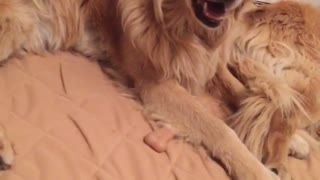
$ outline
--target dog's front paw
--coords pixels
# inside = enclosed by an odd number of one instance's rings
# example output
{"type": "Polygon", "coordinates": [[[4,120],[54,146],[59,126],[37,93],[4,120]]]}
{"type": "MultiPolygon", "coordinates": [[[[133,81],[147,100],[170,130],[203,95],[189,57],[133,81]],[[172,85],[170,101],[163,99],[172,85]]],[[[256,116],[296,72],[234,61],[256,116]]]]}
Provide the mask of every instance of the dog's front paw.
{"type": "Polygon", "coordinates": [[[306,140],[298,134],[294,134],[289,145],[289,155],[290,155],[296,158],[301,159],[305,159],[309,156],[310,152],[310,146],[306,140]]]}
{"type": "Polygon", "coordinates": [[[4,133],[5,132],[0,129],[0,171],[10,169],[13,163],[14,159],[14,152],[12,146],[10,142],[4,133]]]}

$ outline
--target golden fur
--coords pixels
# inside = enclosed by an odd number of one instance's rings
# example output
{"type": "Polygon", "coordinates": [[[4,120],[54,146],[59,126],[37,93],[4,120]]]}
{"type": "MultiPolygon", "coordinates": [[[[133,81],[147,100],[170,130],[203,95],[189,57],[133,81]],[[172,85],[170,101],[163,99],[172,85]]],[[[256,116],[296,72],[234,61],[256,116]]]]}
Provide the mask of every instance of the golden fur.
{"type": "Polygon", "coordinates": [[[197,96],[204,95],[207,81],[214,76],[217,62],[212,55],[216,47],[223,39],[223,35],[226,30],[228,21],[224,21],[218,29],[210,29],[201,24],[194,16],[191,6],[191,0],[156,0],[152,1],[140,0],[34,0],[27,1],[21,0],[1,0],[0,5],[0,44],[1,50],[0,59],[5,60],[12,56],[18,56],[27,53],[40,53],[46,50],[52,51],[57,50],[74,50],[93,58],[105,58],[107,50],[112,57],[114,65],[124,74],[128,75],[134,82],[146,110],[152,117],[172,125],[178,129],[180,134],[195,144],[204,144],[210,153],[224,163],[230,175],[236,179],[273,179],[274,175],[257,160],[240,141],[237,136],[225,123],[208,112],[204,106],[197,100],[197,96]]]}
{"type": "Polygon", "coordinates": [[[304,4],[299,4],[292,2],[283,2],[275,4],[268,5],[257,8],[248,3],[240,9],[248,11],[236,17],[226,40],[217,51],[220,55],[218,72],[216,78],[213,82],[212,88],[221,87],[220,91],[228,90],[232,97],[221,97],[236,110],[227,121],[228,125],[233,128],[252,153],[261,161],[269,167],[277,170],[281,179],[291,179],[287,171],[287,164],[290,142],[294,137],[296,141],[301,141],[298,136],[293,136],[297,129],[304,128],[311,125],[310,129],[319,122],[319,110],[320,104],[318,93],[320,89],[320,71],[318,71],[320,55],[318,48],[320,44],[319,24],[316,20],[320,13],[320,9],[304,4]]]}
{"type": "Polygon", "coordinates": [[[191,6],[191,0],[29,0],[1,0],[0,5],[0,60],[5,60],[13,56],[18,56],[28,53],[39,53],[43,51],[66,50],[73,50],[93,58],[105,59],[107,55],[112,57],[112,63],[120,72],[133,80],[147,114],[154,120],[170,124],[178,130],[179,134],[192,143],[204,145],[210,154],[220,160],[225,166],[227,171],[234,179],[257,180],[278,179],[275,175],[262,165],[259,160],[278,169],[281,177],[288,177],[286,173],[286,158],[288,151],[288,142],[297,128],[302,127],[316,119],[318,103],[316,93],[318,88],[316,66],[314,60],[318,58],[316,31],[305,16],[317,16],[316,10],[308,6],[293,4],[281,4],[251,11],[251,7],[243,6],[235,11],[228,11],[229,18],[222,22],[218,28],[209,28],[201,24],[194,15],[191,6]],[[232,130],[203,103],[217,100],[221,98],[233,115],[227,122],[236,132],[232,130]],[[225,94],[220,98],[219,89],[230,92],[225,94]],[[241,142],[236,133],[247,146],[241,142]],[[309,14],[303,13],[306,8],[309,14]]]}

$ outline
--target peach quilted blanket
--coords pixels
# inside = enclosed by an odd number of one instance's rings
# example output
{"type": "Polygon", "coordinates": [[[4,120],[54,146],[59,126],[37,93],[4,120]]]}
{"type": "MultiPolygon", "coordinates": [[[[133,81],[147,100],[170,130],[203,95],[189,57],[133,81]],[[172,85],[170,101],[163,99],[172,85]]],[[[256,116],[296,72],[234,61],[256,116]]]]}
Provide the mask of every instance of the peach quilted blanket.
{"type": "MultiPolygon", "coordinates": [[[[176,141],[171,142],[166,153],[158,154],[143,143],[143,137],[152,130],[139,111],[139,105],[120,95],[112,85],[111,81],[104,75],[97,63],[78,56],[67,53],[60,53],[53,55],[48,55],[44,57],[32,56],[22,59],[13,59],[0,69],[0,122],[6,130],[14,145],[16,156],[14,167],[8,171],[0,172],[0,180],[227,180],[228,178],[221,167],[207,156],[202,149],[194,148],[187,144],[176,141]]],[[[291,168],[296,180],[320,180],[320,151],[315,147],[311,157],[306,161],[291,159],[291,168]]],[[[314,146],[318,146],[315,142],[314,146]]]]}

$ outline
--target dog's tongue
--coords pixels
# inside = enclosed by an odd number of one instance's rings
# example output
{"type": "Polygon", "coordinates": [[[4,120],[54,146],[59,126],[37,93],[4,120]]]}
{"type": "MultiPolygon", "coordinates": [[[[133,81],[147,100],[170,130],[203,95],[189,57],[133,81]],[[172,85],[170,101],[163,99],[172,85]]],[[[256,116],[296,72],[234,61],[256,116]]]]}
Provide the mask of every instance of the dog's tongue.
{"type": "Polygon", "coordinates": [[[224,3],[220,3],[207,1],[204,4],[204,15],[210,19],[214,21],[219,20],[221,20],[225,13],[225,10],[224,3]]]}

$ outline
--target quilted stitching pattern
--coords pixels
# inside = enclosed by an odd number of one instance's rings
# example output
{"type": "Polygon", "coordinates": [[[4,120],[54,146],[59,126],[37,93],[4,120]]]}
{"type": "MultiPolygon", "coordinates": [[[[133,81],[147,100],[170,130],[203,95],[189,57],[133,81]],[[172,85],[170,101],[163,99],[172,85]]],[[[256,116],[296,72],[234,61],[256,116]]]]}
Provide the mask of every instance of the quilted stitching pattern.
{"type": "Polygon", "coordinates": [[[0,69],[0,86],[2,90],[0,94],[0,121],[5,127],[14,144],[14,148],[17,154],[15,164],[12,170],[0,173],[0,179],[11,180],[89,180],[93,179],[102,180],[168,180],[181,179],[185,180],[206,179],[228,179],[222,169],[208,158],[203,151],[199,153],[188,145],[176,142],[171,143],[167,153],[159,154],[153,151],[143,143],[142,139],[151,129],[145,121],[134,103],[118,94],[97,64],[86,59],[68,54],[59,54],[57,55],[48,55],[47,58],[33,56],[23,60],[14,59],[0,69]]]}
{"type": "MultiPolygon", "coordinates": [[[[171,142],[166,153],[159,154],[153,151],[143,143],[142,139],[151,129],[140,113],[138,105],[123,97],[112,87],[111,83],[101,71],[97,64],[82,57],[64,53],[43,57],[31,56],[23,60],[13,59],[5,66],[0,68],[0,122],[5,128],[14,145],[17,154],[14,167],[11,171],[0,172],[0,180],[200,180],[225,180],[229,179],[219,165],[211,160],[205,153],[203,149],[199,150],[180,142],[171,142]]],[[[320,164],[320,155],[319,150],[314,148],[314,152],[308,161],[290,159],[291,169],[297,180],[316,180],[319,175],[318,168],[320,164]]],[[[318,148],[318,144],[314,145],[318,148]]]]}

